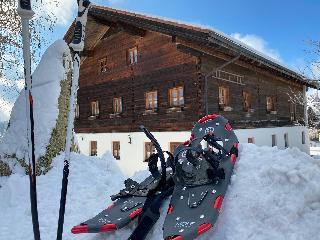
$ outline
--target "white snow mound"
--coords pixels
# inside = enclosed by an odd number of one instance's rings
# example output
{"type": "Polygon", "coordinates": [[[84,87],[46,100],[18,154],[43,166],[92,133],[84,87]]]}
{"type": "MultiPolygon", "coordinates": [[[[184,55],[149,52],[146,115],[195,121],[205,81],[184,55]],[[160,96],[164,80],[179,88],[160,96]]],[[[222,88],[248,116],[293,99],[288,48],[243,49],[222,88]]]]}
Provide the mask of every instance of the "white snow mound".
{"type": "MultiPolygon", "coordinates": [[[[36,159],[45,154],[46,148],[50,139],[52,130],[55,126],[59,111],[58,108],[58,98],[60,94],[60,81],[66,79],[66,71],[63,65],[63,59],[70,55],[70,51],[67,43],[63,40],[58,40],[47,49],[42,57],[40,62],[36,69],[32,75],[33,86],[32,95],[33,93],[34,113],[35,155],[36,159]]],[[[15,155],[20,159],[24,159],[27,152],[27,137],[26,108],[25,91],[23,89],[15,103],[11,113],[10,124],[1,144],[0,145],[0,154],[9,155],[15,155]]]]}
{"type": "MultiPolygon", "coordinates": [[[[221,214],[213,229],[197,239],[234,240],[319,240],[320,218],[320,159],[315,159],[295,148],[283,150],[269,147],[260,147],[250,144],[241,144],[240,149],[240,155],[226,196],[221,210],[221,214]]],[[[84,240],[100,240],[105,239],[112,240],[127,239],[136,225],[132,224],[114,233],[86,234],[72,235],[70,231],[71,227],[94,216],[110,204],[110,195],[118,192],[123,186],[123,178],[111,154],[102,158],[94,157],[87,157],[73,153],[71,161],[69,183],[63,239],[84,240]]],[[[29,181],[28,176],[15,174],[6,178],[0,178],[0,210],[1,214],[0,223],[0,239],[12,240],[21,239],[31,240],[33,236],[32,230],[29,197],[29,181]]],[[[63,156],[58,156],[54,161],[53,169],[46,175],[38,178],[39,215],[42,239],[47,240],[55,238],[58,215],[60,191],[63,165],[63,156]]],[[[162,227],[169,200],[163,202],[162,215],[147,239],[162,240],[162,227]]],[[[133,178],[141,180],[148,172],[142,172],[133,178]]]]}

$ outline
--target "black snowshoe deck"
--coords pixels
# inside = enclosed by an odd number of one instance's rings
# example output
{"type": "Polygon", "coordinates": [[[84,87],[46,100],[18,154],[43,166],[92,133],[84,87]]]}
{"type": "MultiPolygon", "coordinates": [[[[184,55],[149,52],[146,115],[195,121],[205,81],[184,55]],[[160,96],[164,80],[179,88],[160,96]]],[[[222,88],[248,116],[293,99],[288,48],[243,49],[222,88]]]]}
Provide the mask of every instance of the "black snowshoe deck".
{"type": "Polygon", "coordinates": [[[195,238],[212,228],[218,217],[221,205],[229,184],[237,154],[238,140],[227,120],[221,116],[215,115],[209,115],[199,120],[200,121],[193,128],[190,140],[177,148],[174,154],[176,162],[175,173],[173,177],[175,182],[175,186],[163,228],[163,237],[167,240],[190,240],[195,238]],[[220,160],[219,168],[224,170],[224,174],[223,178],[212,178],[208,172],[212,172],[216,171],[208,161],[202,156],[200,144],[204,138],[210,143],[210,135],[220,140],[221,144],[217,145],[217,143],[212,141],[210,145],[220,148],[220,152],[215,154],[220,160]],[[187,158],[188,152],[186,151],[191,151],[195,157],[197,161],[187,158]]]}
{"type": "MultiPolygon", "coordinates": [[[[72,228],[71,232],[75,234],[84,233],[93,233],[113,231],[121,228],[125,226],[134,219],[141,214],[145,201],[146,201],[148,192],[156,187],[160,181],[161,175],[157,179],[152,176],[147,177],[144,181],[139,184],[130,179],[126,180],[126,188],[119,193],[126,194],[125,192],[127,191],[128,196],[120,197],[104,210],[97,215],[91,219],[84,222],[79,225],[72,228]],[[129,190],[135,190],[137,188],[135,193],[130,193],[129,190]]],[[[171,172],[168,172],[169,177],[171,172]]],[[[114,195],[115,198],[118,195],[114,195]]]]}

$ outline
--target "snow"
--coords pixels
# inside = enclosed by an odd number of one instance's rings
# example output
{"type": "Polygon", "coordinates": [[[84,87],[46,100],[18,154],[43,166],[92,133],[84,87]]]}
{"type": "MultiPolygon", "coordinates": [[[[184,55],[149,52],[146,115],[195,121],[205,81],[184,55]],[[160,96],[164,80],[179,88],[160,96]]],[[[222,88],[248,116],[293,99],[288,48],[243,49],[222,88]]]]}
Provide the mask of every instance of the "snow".
{"type": "MultiPolygon", "coordinates": [[[[261,147],[251,144],[240,144],[240,155],[224,202],[222,206],[222,212],[214,229],[198,239],[249,240],[265,240],[269,239],[278,240],[314,240],[319,239],[318,232],[320,228],[320,190],[319,186],[320,178],[320,159],[313,158],[295,148],[291,149],[280,150],[275,147],[261,147]]],[[[71,159],[69,183],[63,239],[85,240],[120,239],[127,239],[136,223],[132,224],[114,233],[86,234],[72,235],[70,231],[71,227],[95,215],[111,203],[109,196],[118,192],[123,186],[124,178],[121,174],[113,157],[109,153],[100,158],[73,154],[71,159]]],[[[33,236],[31,220],[29,196],[29,181],[28,176],[16,173],[9,177],[0,177],[0,210],[1,214],[0,223],[0,239],[12,240],[17,239],[31,240],[33,236]]],[[[38,188],[38,202],[42,239],[55,239],[63,164],[63,153],[54,159],[52,168],[47,175],[37,178],[38,188]]],[[[163,204],[161,217],[147,239],[158,240],[162,239],[162,227],[169,200],[163,204]]],[[[134,180],[143,179],[148,172],[141,172],[134,176],[134,180]]]]}
{"type": "MultiPolygon", "coordinates": [[[[38,66],[32,75],[33,87],[34,112],[35,132],[35,153],[36,159],[45,154],[46,148],[50,139],[52,130],[55,126],[59,111],[58,110],[58,99],[60,92],[60,81],[66,79],[66,71],[63,65],[63,59],[71,55],[68,46],[64,40],[58,40],[49,47],[44,54],[38,66]]],[[[0,145],[0,154],[15,155],[22,160],[27,152],[26,113],[25,92],[22,90],[12,110],[10,120],[10,125],[0,145]]]]}

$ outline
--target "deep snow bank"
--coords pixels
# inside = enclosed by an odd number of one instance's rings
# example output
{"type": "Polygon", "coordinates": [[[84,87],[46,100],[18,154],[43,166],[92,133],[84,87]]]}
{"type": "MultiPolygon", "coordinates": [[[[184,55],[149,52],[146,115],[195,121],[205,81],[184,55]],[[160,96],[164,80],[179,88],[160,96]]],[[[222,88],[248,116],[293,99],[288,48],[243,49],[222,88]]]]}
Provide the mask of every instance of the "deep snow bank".
{"type": "MultiPolygon", "coordinates": [[[[319,240],[318,232],[320,228],[320,160],[312,158],[296,149],[279,150],[276,148],[260,147],[250,144],[240,145],[240,157],[235,168],[235,172],[222,208],[222,212],[214,229],[198,239],[233,240],[319,240]]],[[[69,231],[71,227],[95,215],[110,203],[109,195],[118,192],[123,185],[123,177],[118,169],[116,164],[111,156],[102,158],[92,157],[86,157],[74,154],[71,163],[71,173],[69,185],[64,232],[64,239],[99,240],[105,239],[112,240],[127,239],[135,224],[113,233],[72,235],[69,231]]],[[[28,187],[29,181],[27,176],[15,174],[7,178],[0,178],[0,200],[0,210],[1,214],[0,223],[0,239],[32,239],[32,230],[28,187]]],[[[38,184],[39,210],[42,239],[55,239],[62,172],[62,155],[54,160],[54,167],[47,175],[39,177],[38,184]]],[[[162,226],[168,204],[168,200],[163,204],[162,215],[148,239],[157,240],[162,239],[162,226]]],[[[143,172],[135,177],[141,179],[147,172],[143,172]]]]}
{"type": "MultiPolygon", "coordinates": [[[[52,130],[55,126],[59,111],[58,108],[58,100],[61,88],[60,83],[61,81],[66,79],[66,70],[63,64],[64,59],[70,58],[70,51],[68,46],[64,40],[58,40],[47,49],[42,57],[40,62],[36,69],[32,75],[33,87],[32,93],[34,102],[35,140],[35,153],[36,159],[45,154],[46,148],[50,139],[52,130]]],[[[20,159],[24,159],[27,149],[27,135],[26,131],[27,127],[26,120],[26,110],[25,91],[23,89],[15,103],[10,116],[10,124],[0,145],[0,154],[5,155],[13,155],[20,159]]]]}

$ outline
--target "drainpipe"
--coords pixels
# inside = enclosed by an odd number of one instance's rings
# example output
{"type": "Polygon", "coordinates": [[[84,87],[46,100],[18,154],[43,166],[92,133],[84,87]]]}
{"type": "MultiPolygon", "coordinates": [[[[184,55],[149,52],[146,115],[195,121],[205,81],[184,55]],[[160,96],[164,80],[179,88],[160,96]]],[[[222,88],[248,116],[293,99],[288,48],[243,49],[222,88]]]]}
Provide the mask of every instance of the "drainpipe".
{"type": "Polygon", "coordinates": [[[207,115],[209,114],[208,107],[208,78],[212,76],[212,74],[219,70],[223,69],[223,68],[232,63],[240,58],[241,54],[238,55],[232,59],[226,62],[220,66],[215,68],[208,73],[204,75],[205,85],[205,114],[207,115]]]}

